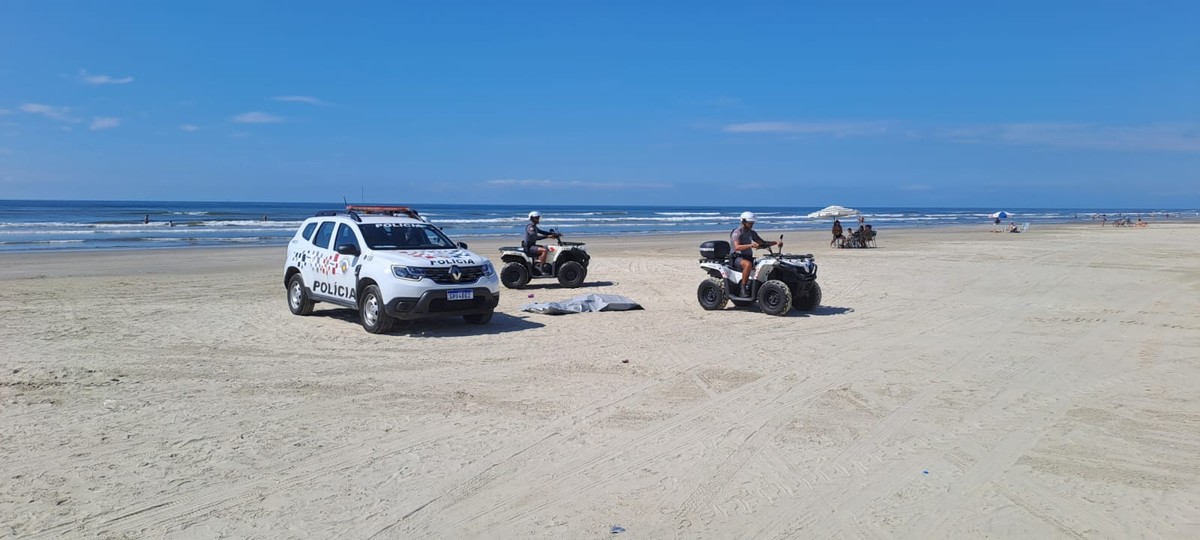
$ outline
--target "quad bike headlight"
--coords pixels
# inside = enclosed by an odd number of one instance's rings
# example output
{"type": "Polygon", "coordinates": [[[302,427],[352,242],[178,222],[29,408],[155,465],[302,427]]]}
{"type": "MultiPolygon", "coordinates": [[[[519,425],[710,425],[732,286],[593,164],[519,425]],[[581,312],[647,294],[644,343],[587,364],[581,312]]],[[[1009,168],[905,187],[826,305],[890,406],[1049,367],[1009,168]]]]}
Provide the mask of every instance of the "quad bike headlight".
{"type": "Polygon", "coordinates": [[[393,265],[392,267],[392,272],[395,277],[408,280],[419,281],[423,276],[419,270],[405,266],[393,265]]]}

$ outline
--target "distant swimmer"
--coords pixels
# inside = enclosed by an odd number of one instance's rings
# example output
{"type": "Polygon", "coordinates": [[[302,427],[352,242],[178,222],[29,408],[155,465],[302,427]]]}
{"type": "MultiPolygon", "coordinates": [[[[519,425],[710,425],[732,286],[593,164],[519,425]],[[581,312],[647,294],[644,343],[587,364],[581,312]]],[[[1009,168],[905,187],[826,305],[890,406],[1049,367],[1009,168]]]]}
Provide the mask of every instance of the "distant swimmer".
{"type": "Polygon", "coordinates": [[[262,217],[262,221],[268,221],[268,217],[267,215],[263,215],[262,217]]]}
{"type": "Polygon", "coordinates": [[[148,224],[150,221],[149,215],[147,214],[146,214],[143,222],[144,224],[148,224]]]}

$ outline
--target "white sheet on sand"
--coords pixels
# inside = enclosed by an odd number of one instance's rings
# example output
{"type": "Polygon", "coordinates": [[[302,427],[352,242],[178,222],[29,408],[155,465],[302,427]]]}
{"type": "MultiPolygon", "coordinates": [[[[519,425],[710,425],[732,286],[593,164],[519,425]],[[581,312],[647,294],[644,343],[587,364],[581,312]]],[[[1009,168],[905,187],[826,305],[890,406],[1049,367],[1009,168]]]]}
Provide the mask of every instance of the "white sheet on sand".
{"type": "Polygon", "coordinates": [[[556,315],[587,312],[638,310],[644,309],[637,302],[625,296],[606,294],[587,294],[559,302],[537,303],[531,303],[521,306],[521,311],[556,315]]]}

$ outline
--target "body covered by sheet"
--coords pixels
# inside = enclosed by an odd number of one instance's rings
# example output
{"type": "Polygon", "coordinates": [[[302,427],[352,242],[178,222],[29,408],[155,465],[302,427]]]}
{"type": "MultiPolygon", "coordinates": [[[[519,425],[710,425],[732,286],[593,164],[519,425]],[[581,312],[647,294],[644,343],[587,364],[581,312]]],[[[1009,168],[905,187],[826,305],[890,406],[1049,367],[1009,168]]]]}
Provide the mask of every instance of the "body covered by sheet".
{"type": "Polygon", "coordinates": [[[542,303],[532,303],[524,305],[519,309],[523,311],[556,315],[589,312],[636,310],[644,309],[637,302],[625,296],[606,294],[589,294],[575,297],[565,301],[542,303]]]}

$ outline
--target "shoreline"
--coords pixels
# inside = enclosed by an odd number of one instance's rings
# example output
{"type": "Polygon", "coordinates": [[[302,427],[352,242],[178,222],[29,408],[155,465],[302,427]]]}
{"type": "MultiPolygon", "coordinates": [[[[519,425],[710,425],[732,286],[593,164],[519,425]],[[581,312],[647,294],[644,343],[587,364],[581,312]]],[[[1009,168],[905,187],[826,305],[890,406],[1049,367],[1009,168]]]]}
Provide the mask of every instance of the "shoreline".
{"type": "MultiPolygon", "coordinates": [[[[223,249],[241,250],[246,249],[271,249],[286,248],[289,238],[278,244],[231,242],[225,244],[186,246],[170,246],[74,248],[40,249],[0,249],[0,259],[9,256],[30,256],[71,253],[78,254],[147,252],[164,252],[223,249]]],[[[874,228],[881,233],[909,233],[916,231],[940,234],[975,231],[994,228],[991,222],[974,225],[952,224],[918,225],[892,225],[874,228]]],[[[629,233],[621,234],[591,233],[572,234],[569,238],[602,239],[627,238],[632,239],[675,238],[692,235],[712,235],[727,232],[715,229],[711,231],[696,231],[629,233]]],[[[1033,223],[1031,230],[1044,231],[1059,228],[1110,228],[1111,224],[1101,227],[1098,221],[1049,222],[1033,223]]],[[[493,243],[504,242],[520,235],[455,235],[447,233],[452,239],[473,243],[493,243]]],[[[822,233],[828,234],[829,226],[822,229],[807,228],[799,229],[759,229],[761,235],[763,231],[796,235],[804,235],[822,233]]],[[[1149,227],[1179,225],[1200,224],[1200,219],[1169,218],[1150,222],[1149,227]]],[[[1025,222],[1016,220],[1003,220],[1002,227],[1013,221],[1019,225],[1025,222]]]]}

